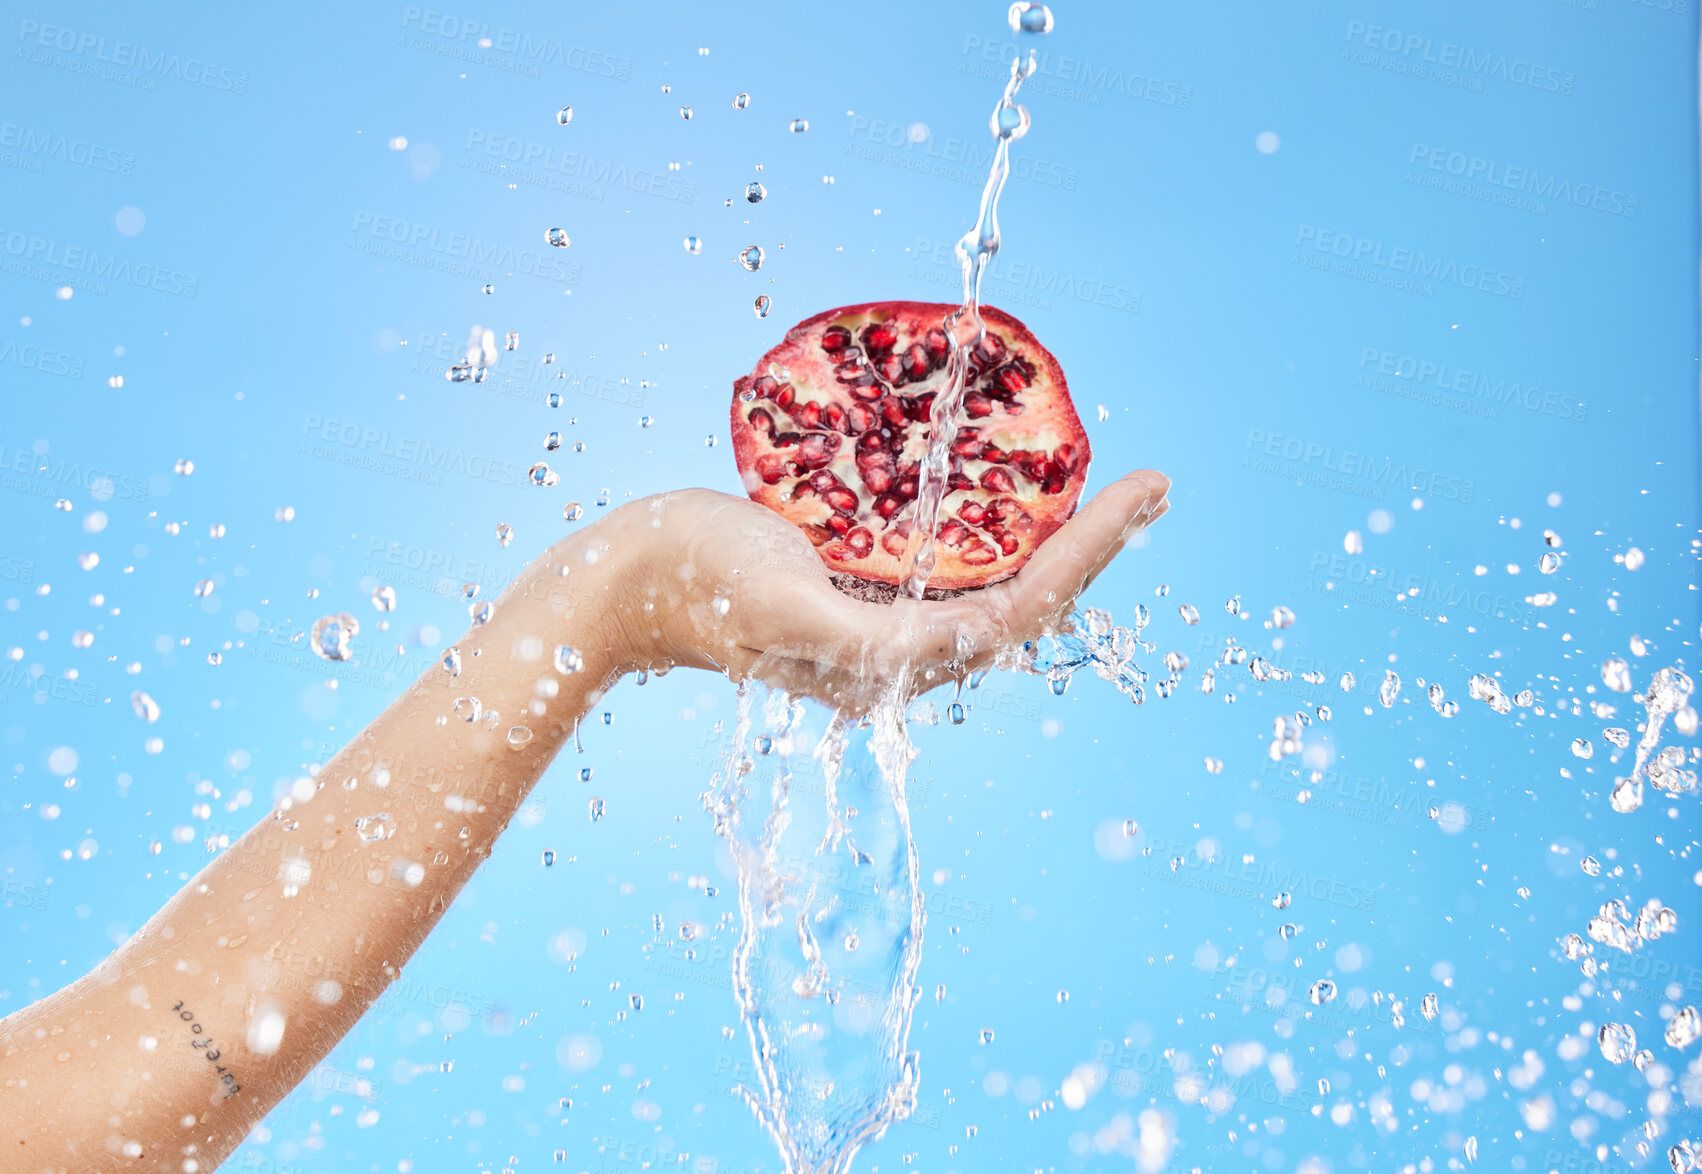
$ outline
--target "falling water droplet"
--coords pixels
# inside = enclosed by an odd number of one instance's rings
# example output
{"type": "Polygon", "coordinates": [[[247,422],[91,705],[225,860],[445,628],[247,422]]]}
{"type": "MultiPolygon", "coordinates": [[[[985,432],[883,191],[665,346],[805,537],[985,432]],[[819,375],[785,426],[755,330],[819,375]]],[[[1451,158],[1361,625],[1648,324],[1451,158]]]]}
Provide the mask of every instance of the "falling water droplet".
{"type": "Polygon", "coordinates": [[[758,181],[751,181],[747,186],[745,193],[746,200],[752,204],[761,203],[767,194],[764,185],[758,181]]]}
{"type": "Polygon", "coordinates": [[[545,462],[537,462],[528,470],[528,478],[534,485],[544,488],[550,488],[559,483],[559,476],[545,462]]]}
{"type": "Polygon", "coordinates": [[[756,317],[761,318],[766,318],[771,308],[771,301],[768,295],[759,295],[755,300],[753,306],[753,311],[756,317]]]}
{"type": "Polygon", "coordinates": [[[1336,987],[1332,980],[1326,979],[1319,979],[1310,986],[1308,993],[1309,1000],[1316,1005],[1324,1005],[1333,1000],[1336,994],[1336,987]]]}
{"type": "Polygon", "coordinates": [[[583,508],[581,504],[577,502],[569,502],[564,507],[563,513],[564,519],[570,522],[579,520],[583,515],[583,508]]]}
{"type": "Polygon", "coordinates": [[[1434,1021],[1439,1013],[1439,1003],[1438,996],[1432,992],[1424,995],[1421,1000],[1420,1009],[1421,1015],[1428,1021],[1434,1021]]]}
{"type": "Polygon", "coordinates": [[[370,598],[376,611],[387,612],[394,610],[396,603],[396,594],[393,588],[387,585],[383,585],[374,589],[370,598]]]}
{"type": "Polygon", "coordinates": [[[747,247],[738,254],[737,261],[748,271],[756,271],[760,269],[765,258],[764,250],[755,244],[747,247]]]}
{"type": "Polygon", "coordinates": [[[1045,4],[1023,0],[1019,0],[1011,5],[1008,14],[1009,26],[1013,32],[1042,34],[1051,32],[1054,26],[1053,14],[1045,4]]]}
{"type": "Polygon", "coordinates": [[[603,816],[605,808],[604,800],[600,797],[594,797],[589,800],[588,807],[589,817],[592,822],[598,822],[603,816]]]}
{"type": "Polygon", "coordinates": [[[1384,679],[1379,688],[1379,701],[1384,708],[1391,708],[1397,699],[1401,686],[1401,678],[1392,670],[1386,670],[1384,679]]]}
{"type": "Polygon", "coordinates": [[[573,116],[573,108],[570,106],[564,106],[556,113],[556,120],[559,125],[566,126],[571,123],[573,116]]]}
{"type": "Polygon", "coordinates": [[[701,239],[696,236],[686,236],[683,241],[684,247],[688,253],[695,255],[701,253],[702,244],[701,239]]]}
{"type": "Polygon", "coordinates": [[[311,650],[323,659],[334,661],[344,661],[350,657],[349,641],[359,632],[359,622],[350,613],[335,613],[321,618],[314,623],[310,632],[309,641],[311,650]]]}
{"type": "Polygon", "coordinates": [[[134,691],[131,695],[132,708],[138,717],[150,724],[157,722],[161,714],[160,708],[153,698],[143,691],[134,691]]]}
{"type": "Polygon", "coordinates": [[[547,243],[554,247],[565,248],[570,246],[571,240],[565,229],[558,227],[553,227],[547,230],[546,237],[547,243]]]}
{"type": "Polygon", "coordinates": [[[750,101],[750,95],[745,92],[740,92],[733,97],[732,104],[734,108],[742,110],[748,108],[750,101]]]}
{"type": "Polygon", "coordinates": [[[1197,608],[1189,604],[1183,604],[1179,606],[1179,613],[1184,622],[1190,626],[1197,625],[1199,621],[1199,614],[1197,608]]]}
{"type": "Polygon", "coordinates": [[[790,122],[789,128],[792,133],[801,133],[806,132],[809,128],[809,123],[807,119],[795,119],[790,122]]]}

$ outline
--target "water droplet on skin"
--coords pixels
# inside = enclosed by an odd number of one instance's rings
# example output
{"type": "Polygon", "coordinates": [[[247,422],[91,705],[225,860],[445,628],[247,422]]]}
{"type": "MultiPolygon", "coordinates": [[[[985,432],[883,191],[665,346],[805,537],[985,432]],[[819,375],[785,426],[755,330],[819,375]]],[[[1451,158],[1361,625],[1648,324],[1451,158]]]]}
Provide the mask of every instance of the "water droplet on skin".
{"type": "Polygon", "coordinates": [[[565,248],[570,246],[571,240],[565,229],[558,227],[552,227],[546,231],[546,240],[552,247],[565,248]]]}
{"type": "Polygon", "coordinates": [[[683,245],[687,252],[693,255],[700,254],[702,247],[702,243],[700,238],[695,236],[688,236],[684,238],[683,245]]]}
{"type": "Polygon", "coordinates": [[[806,132],[809,128],[809,122],[805,119],[795,119],[790,124],[789,128],[792,133],[801,133],[806,132]]]}
{"type": "Polygon", "coordinates": [[[564,675],[570,675],[583,669],[584,665],[583,657],[579,650],[569,645],[560,645],[555,649],[554,658],[555,671],[564,675]]]}
{"type": "Polygon", "coordinates": [[[745,193],[746,201],[753,204],[761,203],[767,193],[763,184],[758,181],[751,181],[747,186],[745,193]]]}
{"type": "Polygon", "coordinates": [[[556,114],[557,125],[566,126],[571,123],[573,116],[573,108],[570,106],[563,106],[556,114]]]}
{"type": "Polygon", "coordinates": [[[507,743],[511,748],[520,749],[524,747],[532,741],[534,736],[532,730],[522,724],[510,728],[506,734],[507,743]]]}
{"type": "Polygon", "coordinates": [[[1045,4],[1020,0],[1011,5],[1008,14],[1009,26],[1013,32],[1043,34],[1051,32],[1054,26],[1053,14],[1045,4]]]}
{"type": "Polygon", "coordinates": [[[768,295],[759,295],[755,300],[753,307],[753,311],[756,317],[761,318],[766,318],[771,308],[771,301],[768,295]]]}
{"type": "Polygon", "coordinates": [[[471,622],[474,626],[481,626],[489,622],[494,613],[494,604],[490,601],[482,601],[469,605],[469,614],[471,622]]]}
{"type": "Polygon", "coordinates": [[[367,843],[388,840],[396,832],[396,821],[389,813],[381,812],[368,816],[359,817],[355,821],[355,829],[359,838],[367,843]]]}
{"type": "Polygon", "coordinates": [[[591,822],[597,822],[603,817],[605,809],[604,800],[600,797],[594,797],[589,800],[588,807],[589,817],[591,822]]]}
{"type": "Polygon", "coordinates": [[[344,661],[350,658],[349,642],[359,631],[359,623],[350,613],[335,613],[321,618],[313,624],[309,637],[309,648],[322,659],[334,661],[344,661]]]}
{"type": "Polygon", "coordinates": [[[479,700],[473,697],[462,697],[454,700],[451,711],[460,719],[469,723],[477,721],[482,712],[482,706],[479,700]]]}
{"type": "Polygon", "coordinates": [[[449,676],[453,678],[460,675],[462,668],[462,659],[458,647],[452,647],[443,654],[440,663],[449,676]]]}
{"type": "Polygon", "coordinates": [[[752,245],[747,247],[738,254],[737,261],[748,271],[756,271],[760,269],[765,258],[764,252],[760,246],[752,245]]]}

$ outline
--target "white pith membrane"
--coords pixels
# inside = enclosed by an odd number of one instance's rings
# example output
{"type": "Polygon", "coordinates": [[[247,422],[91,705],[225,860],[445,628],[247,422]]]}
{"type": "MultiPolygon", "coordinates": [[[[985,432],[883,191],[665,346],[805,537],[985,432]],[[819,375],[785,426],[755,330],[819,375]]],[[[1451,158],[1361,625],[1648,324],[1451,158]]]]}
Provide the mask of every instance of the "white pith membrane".
{"type": "MultiPolygon", "coordinates": [[[[892,584],[899,582],[916,497],[918,470],[928,445],[931,398],[945,389],[950,345],[941,324],[953,306],[891,301],[830,311],[798,324],[750,375],[736,381],[732,417],[735,451],[749,495],[803,527],[829,566],[863,579],[892,584]]],[[[972,358],[936,539],[936,566],[929,585],[945,590],[986,585],[1009,576],[1073,513],[1084,483],[1090,450],[1057,363],[1017,320],[990,307],[982,309],[987,334],[972,358]]]]}

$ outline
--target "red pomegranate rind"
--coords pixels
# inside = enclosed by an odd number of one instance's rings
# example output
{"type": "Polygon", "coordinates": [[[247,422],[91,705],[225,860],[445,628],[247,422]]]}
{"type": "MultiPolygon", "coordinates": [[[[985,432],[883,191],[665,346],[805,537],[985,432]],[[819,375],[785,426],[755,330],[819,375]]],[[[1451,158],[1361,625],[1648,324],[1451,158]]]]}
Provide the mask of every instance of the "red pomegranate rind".
{"type": "MultiPolygon", "coordinates": [[[[952,305],[909,302],[880,302],[834,309],[804,320],[734,385],[731,419],[734,454],[748,495],[803,527],[830,568],[873,582],[898,584],[918,489],[919,465],[927,447],[933,397],[945,388],[951,343],[941,326],[952,305]]],[[[1011,576],[1073,514],[1082,494],[1091,452],[1059,364],[1018,319],[992,307],[981,308],[987,332],[972,359],[936,535],[936,564],[929,589],[952,590],[984,586],[1011,576]]]]}

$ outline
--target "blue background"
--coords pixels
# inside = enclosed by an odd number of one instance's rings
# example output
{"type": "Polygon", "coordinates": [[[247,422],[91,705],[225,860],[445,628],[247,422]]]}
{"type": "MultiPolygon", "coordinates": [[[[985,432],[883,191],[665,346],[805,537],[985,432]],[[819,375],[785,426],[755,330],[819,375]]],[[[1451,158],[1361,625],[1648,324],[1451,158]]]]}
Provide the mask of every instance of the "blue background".
{"type": "MultiPolygon", "coordinates": [[[[1066,367],[1095,449],[1094,483],[1148,465],[1174,477],[1173,512],[1089,594],[1121,620],[1148,603],[1154,642],[1193,661],[1176,696],[1140,708],[1091,678],[1055,698],[1038,679],[994,675],[964,727],[919,728],[917,831],[932,909],[917,1022],[922,1108],[857,1161],[861,1169],[979,1170],[1456,1168],[1468,1136],[1488,1169],[1641,1169],[1702,1128],[1697,1058],[1660,1043],[1663,1017],[1700,994],[1695,795],[1614,815],[1605,726],[1636,727],[1630,697],[1604,694],[1597,666],[1643,636],[1634,679],[1693,657],[1697,460],[1697,20],[1688,1],[1061,5],[1025,102],[1034,117],[1001,209],[1006,243],[985,295],[1035,328],[1066,367]],[[1556,947],[1612,896],[1675,908],[1681,928],[1587,983],[1556,947]],[[1232,669],[1203,697],[1198,675],[1229,634],[1295,674],[1261,687],[1232,669]],[[1314,781],[1267,757],[1273,718],[1322,703],[1335,713],[1305,733],[1314,781]],[[1608,1018],[1632,1024],[1658,1067],[1608,1066],[1591,1041],[1608,1018]],[[1465,694],[1480,671],[1541,705],[1500,716],[1465,694]],[[1098,1062],[1105,1082],[1077,1109],[1061,1093],[1072,1072],[1098,1062]],[[1564,539],[1561,571],[1538,574],[1546,527],[1564,539]],[[1421,677],[1464,707],[1445,719],[1424,700],[1421,677]],[[1388,668],[1406,681],[1392,709],[1373,695],[1388,668]],[[1342,993],[1315,1009],[1304,991],[1328,976],[1342,993]],[[1280,603],[1300,617],[1283,633],[1260,623],[1280,603]]],[[[950,245],[972,221],[1012,37],[997,3],[855,6],[746,5],[173,7],[11,6],[0,92],[0,632],[6,777],[0,800],[0,1014],[25,1005],[90,968],[295,778],[347,740],[460,629],[462,581],[494,591],[566,528],[561,509],[697,483],[738,492],[725,426],[729,383],[793,321],[828,306],[884,297],[952,297],[950,245]],[[443,380],[475,322],[520,340],[483,385],[443,380]],[[329,667],[291,638],[336,610],[361,619],[357,664],[329,667]],[[565,436],[554,490],[523,482],[551,428],[565,436]],[[400,596],[386,633],[367,598],[383,582],[400,596]],[[130,711],[138,687],[163,707],[153,727],[130,711]],[[753,242],[768,256],[754,275],[732,261],[753,242]]],[[[556,767],[395,989],[230,1161],[247,1171],[541,1167],[774,1171],[774,1151],[728,1088],[747,1054],[724,981],[727,928],[686,961],[671,927],[731,911],[733,884],[699,804],[733,700],[726,682],[683,672],[611,695],[612,721],[556,767]],[[597,1040],[591,1068],[566,1063],[577,1036],[597,1040]]]]}

